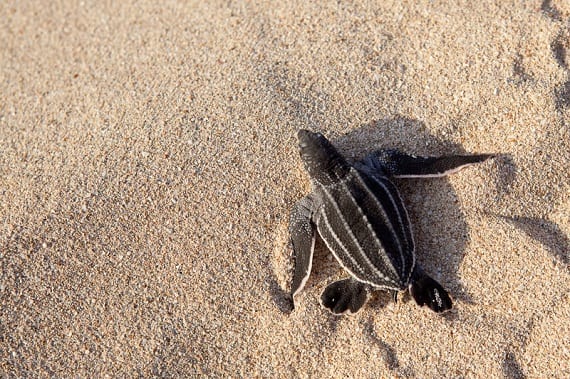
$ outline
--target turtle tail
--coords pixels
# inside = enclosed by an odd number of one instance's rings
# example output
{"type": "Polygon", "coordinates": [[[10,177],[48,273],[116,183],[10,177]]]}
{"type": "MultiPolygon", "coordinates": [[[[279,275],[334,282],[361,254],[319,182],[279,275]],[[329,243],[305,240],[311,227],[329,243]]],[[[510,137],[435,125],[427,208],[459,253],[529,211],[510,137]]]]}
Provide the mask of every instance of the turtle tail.
{"type": "Polygon", "coordinates": [[[446,290],[436,281],[425,273],[418,266],[414,272],[410,286],[410,293],[419,306],[427,305],[432,310],[438,313],[446,311],[452,308],[452,301],[446,290]]]}

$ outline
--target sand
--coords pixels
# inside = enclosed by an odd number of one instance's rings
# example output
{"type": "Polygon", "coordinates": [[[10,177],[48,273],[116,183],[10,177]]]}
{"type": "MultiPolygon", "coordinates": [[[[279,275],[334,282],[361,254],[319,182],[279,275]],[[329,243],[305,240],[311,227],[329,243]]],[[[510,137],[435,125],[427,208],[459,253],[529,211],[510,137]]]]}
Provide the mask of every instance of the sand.
{"type": "Polygon", "coordinates": [[[325,377],[381,378],[570,377],[570,3],[563,1],[438,1],[320,2],[179,2],[175,1],[65,2],[3,2],[0,6],[0,377],[325,377]],[[455,308],[443,317],[418,306],[405,295],[395,304],[388,294],[379,292],[361,312],[351,317],[333,317],[318,305],[319,294],[329,282],[345,275],[321,242],[317,244],[313,273],[291,313],[285,295],[290,285],[292,258],[287,242],[289,209],[311,189],[297,152],[296,131],[302,127],[323,132],[353,160],[381,147],[395,147],[414,154],[499,153],[496,159],[443,179],[398,181],[414,227],[420,263],[454,296],[455,308]]]}

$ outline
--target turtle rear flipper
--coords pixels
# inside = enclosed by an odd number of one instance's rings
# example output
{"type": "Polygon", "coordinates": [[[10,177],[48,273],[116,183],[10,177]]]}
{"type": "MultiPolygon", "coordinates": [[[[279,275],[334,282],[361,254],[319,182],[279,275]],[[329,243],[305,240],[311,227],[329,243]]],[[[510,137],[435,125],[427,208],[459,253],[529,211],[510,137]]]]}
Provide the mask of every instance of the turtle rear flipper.
{"type": "Polygon", "coordinates": [[[369,285],[357,281],[351,278],[332,282],[326,287],[321,296],[321,304],[331,312],[336,315],[340,315],[348,313],[351,314],[358,312],[368,299],[370,291],[369,285]]]}
{"type": "Polygon", "coordinates": [[[397,150],[389,149],[382,149],[372,153],[359,162],[368,168],[386,175],[403,178],[442,177],[456,172],[468,166],[483,162],[488,159],[495,156],[491,154],[465,155],[454,155],[439,157],[422,157],[405,154],[397,150]]]}
{"type": "Polygon", "coordinates": [[[452,301],[447,292],[439,283],[425,273],[420,269],[416,267],[410,286],[410,293],[419,306],[427,305],[432,310],[437,313],[446,311],[452,308],[452,301]]]}

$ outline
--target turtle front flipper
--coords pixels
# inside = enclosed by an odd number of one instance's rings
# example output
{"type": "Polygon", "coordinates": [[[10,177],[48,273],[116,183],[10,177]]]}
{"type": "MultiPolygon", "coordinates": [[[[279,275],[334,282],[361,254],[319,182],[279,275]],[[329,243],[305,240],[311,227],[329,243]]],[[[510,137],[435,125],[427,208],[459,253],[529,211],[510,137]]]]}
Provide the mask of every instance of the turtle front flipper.
{"type": "Polygon", "coordinates": [[[348,313],[353,314],[359,311],[363,305],[367,302],[370,292],[370,286],[364,283],[359,282],[351,278],[332,282],[326,287],[321,296],[321,304],[331,312],[336,315],[340,315],[348,313]]]}
{"type": "Polygon", "coordinates": [[[291,296],[294,306],[294,296],[302,290],[310,275],[314,249],[316,229],[311,219],[313,212],[314,202],[310,195],[297,202],[291,211],[289,228],[290,236],[293,248],[294,258],[294,269],[291,292],[291,296]]]}
{"type": "Polygon", "coordinates": [[[379,172],[384,175],[405,178],[440,177],[452,174],[468,166],[482,162],[495,156],[491,154],[465,155],[454,155],[438,157],[421,157],[405,154],[397,150],[389,149],[384,149],[373,152],[358,163],[365,166],[373,171],[379,172]]]}
{"type": "Polygon", "coordinates": [[[419,306],[427,305],[432,310],[437,313],[446,311],[452,308],[452,301],[447,292],[439,283],[429,276],[420,268],[417,266],[413,273],[410,285],[410,293],[419,306]]]}

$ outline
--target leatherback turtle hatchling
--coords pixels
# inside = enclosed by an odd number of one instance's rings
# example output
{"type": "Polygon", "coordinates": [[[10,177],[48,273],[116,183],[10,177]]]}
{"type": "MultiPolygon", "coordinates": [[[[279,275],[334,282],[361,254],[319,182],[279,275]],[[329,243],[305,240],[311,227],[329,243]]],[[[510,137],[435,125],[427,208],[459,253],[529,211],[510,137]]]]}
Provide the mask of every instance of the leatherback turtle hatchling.
{"type": "Polygon", "coordinates": [[[292,298],[302,290],[311,272],[315,238],[317,232],[338,261],[351,277],[328,284],[321,296],[321,304],[335,314],[355,313],[365,304],[372,290],[381,289],[394,291],[394,298],[399,291],[408,289],[419,306],[426,305],[435,312],[442,312],[452,308],[452,302],[448,294],[441,285],[425,273],[416,261],[414,241],[408,215],[398,191],[390,178],[440,177],[457,171],[465,166],[485,161],[493,155],[460,155],[440,157],[418,157],[404,154],[396,150],[378,150],[358,161],[349,163],[322,134],[300,129],[298,133],[300,153],[311,180],[313,191],[297,203],[292,210],[289,226],[295,261],[291,294],[292,298]]]}

